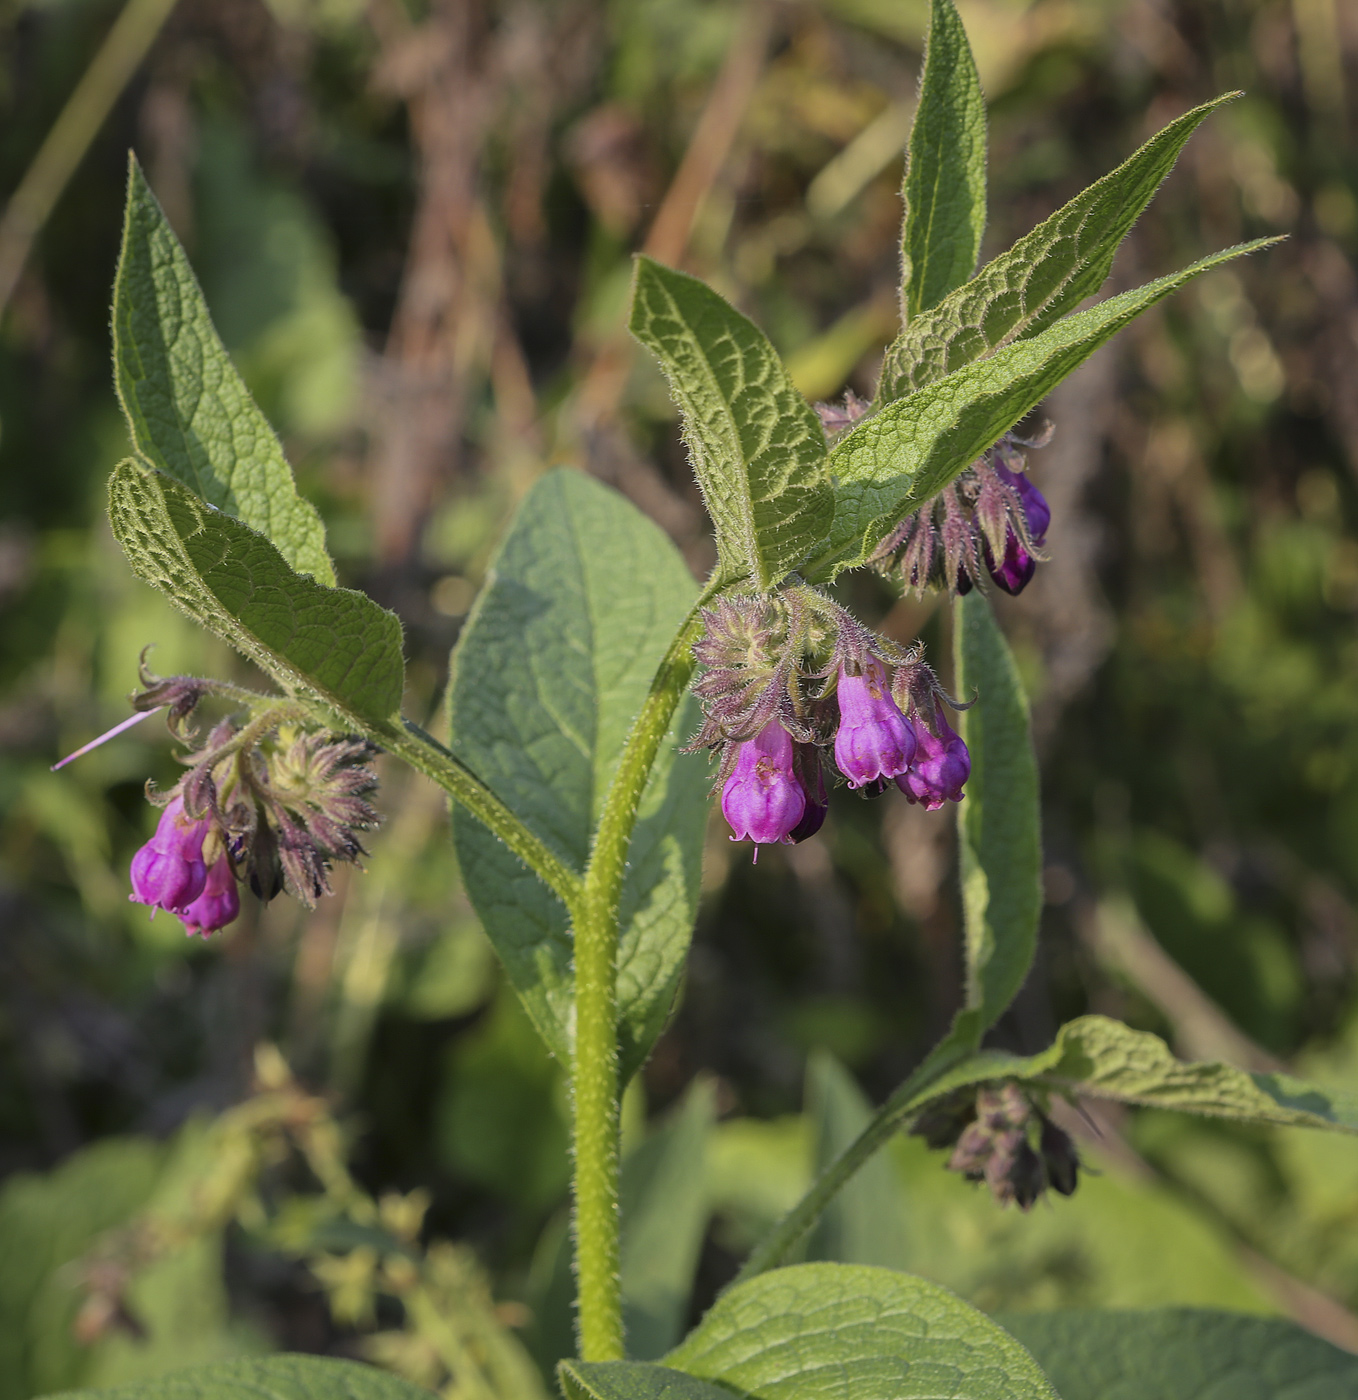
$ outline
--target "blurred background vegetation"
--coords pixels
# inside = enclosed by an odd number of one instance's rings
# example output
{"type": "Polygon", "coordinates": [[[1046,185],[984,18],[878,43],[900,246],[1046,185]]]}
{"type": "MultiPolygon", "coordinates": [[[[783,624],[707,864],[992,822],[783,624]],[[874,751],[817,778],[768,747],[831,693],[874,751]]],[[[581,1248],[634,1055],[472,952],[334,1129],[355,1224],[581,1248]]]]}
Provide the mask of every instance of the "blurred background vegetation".
{"type": "MultiPolygon", "coordinates": [[[[898,187],[928,5],[918,0],[231,0],[134,0],[119,32],[113,0],[6,0],[0,7],[0,192],[19,190],[0,226],[0,894],[0,1400],[157,1372],[195,1359],[280,1348],[369,1356],[457,1396],[532,1396],[570,1340],[564,1081],[506,990],[458,882],[439,794],[387,768],[371,860],[311,916],[282,899],[204,947],[126,900],[127,861],[154,824],[141,785],[175,780],[170,741],[154,721],[53,776],[50,763],[124,716],[144,644],[157,671],[238,674],[243,666],[130,576],[103,520],[103,482],[127,444],[109,380],[108,310],[128,147],[135,149],[198,271],[221,332],[325,516],[342,576],[401,614],[411,660],[407,712],[436,726],[449,651],[516,500],[547,465],[568,462],[611,483],[659,522],[701,572],[713,554],[662,379],[622,332],[631,252],[639,247],[708,279],[764,326],[811,398],[869,391],[894,321],[898,187]],[[92,62],[95,113],[38,150],[92,62]]],[[[1242,238],[1288,232],[1284,246],[1202,280],[1099,352],[1047,404],[1057,434],[1030,464],[1055,511],[1047,562],[1021,600],[996,599],[1030,687],[1045,790],[1046,907],[1040,962],[995,1042],[1033,1052],[1070,1016],[1096,1009],[1165,1035],[1179,1051],[1353,1083],[1358,1064],[1358,9],[1344,0],[960,0],[992,110],[990,256],[1175,116],[1226,88],[1246,95],[1207,124],[1118,258],[1112,286],[1126,288],[1242,238]]],[[[960,995],[952,819],[837,791],[821,838],[750,862],[712,825],[703,911],[681,1006],[627,1101],[626,1289],[634,1349],[658,1356],[733,1273],[742,1252],[940,1033],[960,995]]],[[[1348,1140],[1093,1111],[1074,1125],[1093,1173],[1070,1202],[1003,1214],[911,1138],[871,1164],[807,1243],[808,1256],[894,1264],[940,1280],[987,1309],[1190,1302],[1281,1313],[1358,1350],[1358,1151],[1348,1140]]],[[[862,614],[948,665],[947,615],[860,577],[846,590],[862,614]]]]}

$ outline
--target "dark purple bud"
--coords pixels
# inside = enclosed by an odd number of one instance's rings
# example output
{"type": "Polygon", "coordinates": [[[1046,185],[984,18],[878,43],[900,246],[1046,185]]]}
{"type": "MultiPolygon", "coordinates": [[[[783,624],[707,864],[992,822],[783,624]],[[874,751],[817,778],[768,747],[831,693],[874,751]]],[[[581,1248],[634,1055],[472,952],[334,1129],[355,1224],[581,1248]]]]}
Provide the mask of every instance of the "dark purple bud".
{"type": "Polygon", "coordinates": [[[208,937],[235,920],[241,910],[236,880],[226,855],[222,853],[207,872],[204,888],[198,898],[178,912],[187,934],[208,937]]]}
{"type": "Polygon", "coordinates": [[[252,892],[265,903],[275,898],[284,889],[284,877],[277,839],[266,822],[260,819],[248,841],[246,863],[247,875],[252,892]]]}
{"type": "Polygon", "coordinates": [[[988,543],[984,545],[985,564],[997,586],[1012,596],[1018,596],[1031,580],[1036,570],[1036,561],[1011,529],[1007,531],[1005,552],[1002,560],[997,567],[988,543]]]}
{"type": "Polygon", "coordinates": [[[1039,1146],[1043,1165],[1050,1185],[1061,1194],[1068,1196],[1073,1194],[1078,1183],[1079,1157],[1073,1142],[1067,1133],[1043,1116],[1039,1146]]]}
{"type": "Polygon", "coordinates": [[[733,831],[732,840],[752,840],[755,844],[792,843],[792,833],[802,821],[807,805],[807,796],[793,769],[793,742],[785,729],[775,720],[766,724],[754,738],[740,744],[735,768],[724,786],[721,803],[723,812],[733,831]]]}
{"type": "Polygon", "coordinates": [[[964,795],[962,789],[970,773],[970,757],[965,743],[949,726],[940,709],[935,710],[935,719],[938,735],[922,722],[918,729],[918,745],[914,760],[906,773],[896,778],[897,784],[911,802],[923,805],[927,811],[937,810],[946,800],[961,801],[964,795]]]}
{"type": "Polygon", "coordinates": [[[201,851],[210,824],[205,820],[194,821],[186,816],[182,799],[176,796],[163,811],[154,837],[133,856],[130,873],[132,890],[129,900],[178,913],[203,893],[207,874],[201,851]]]}
{"type": "Polygon", "coordinates": [[[815,835],[823,826],[828,810],[828,800],[818,746],[798,742],[794,747],[794,769],[806,798],[806,806],[801,820],[789,834],[794,845],[815,835]]]}
{"type": "Polygon", "coordinates": [[[1032,482],[1025,472],[1014,472],[998,463],[994,469],[1000,477],[1015,490],[1023,507],[1029,534],[1034,544],[1040,545],[1044,542],[1051,518],[1050,507],[1043,494],[1032,482]]]}
{"type": "Polygon", "coordinates": [[[837,691],[841,718],[834,745],[836,764],[848,780],[850,788],[860,788],[881,779],[891,779],[906,772],[916,752],[916,734],[892,697],[885,671],[880,663],[871,661],[862,675],[853,675],[841,667],[837,691]]]}

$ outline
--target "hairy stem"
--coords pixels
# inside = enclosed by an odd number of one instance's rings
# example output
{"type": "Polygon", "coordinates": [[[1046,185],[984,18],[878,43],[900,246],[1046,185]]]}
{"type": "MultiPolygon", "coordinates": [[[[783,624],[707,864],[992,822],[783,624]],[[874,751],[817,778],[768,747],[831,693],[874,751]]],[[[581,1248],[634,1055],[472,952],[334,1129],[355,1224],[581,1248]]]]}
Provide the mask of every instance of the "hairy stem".
{"type": "Polygon", "coordinates": [[[800,1202],[788,1212],[752,1253],[733,1282],[740,1283],[779,1265],[846,1183],[892,1137],[907,1116],[922,1105],[932,1084],[972,1051],[971,1040],[959,1025],[891,1095],[853,1143],[825,1170],[800,1202]]]}
{"type": "Polygon", "coordinates": [[[369,728],[375,741],[443,788],[498,837],[561,898],[573,915],[580,909],[583,889],[580,877],[517,818],[491,790],[440,743],[411,722],[403,720],[369,728]]]}
{"type": "Polygon", "coordinates": [[[574,1100],[574,1229],[581,1358],[588,1361],[620,1360],[624,1353],[619,1267],[618,1151],[619,1103],[616,978],[619,931],[618,907],[638,806],[661,745],[693,671],[692,647],[702,630],[699,610],[721,587],[715,580],[704,590],[660,664],[647,698],[627,738],[617,772],[607,794],[585,877],[581,911],[574,930],[576,1031],[572,1081],[574,1100]]]}

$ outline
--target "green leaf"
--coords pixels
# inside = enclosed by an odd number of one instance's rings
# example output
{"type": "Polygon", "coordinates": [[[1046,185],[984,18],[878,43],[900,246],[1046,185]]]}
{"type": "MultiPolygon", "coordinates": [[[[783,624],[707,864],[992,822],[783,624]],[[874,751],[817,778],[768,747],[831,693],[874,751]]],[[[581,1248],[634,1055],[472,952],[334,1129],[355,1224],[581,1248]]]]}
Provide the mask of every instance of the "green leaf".
{"type": "Polygon", "coordinates": [[[50,1400],[429,1400],[432,1393],[376,1368],[352,1362],[299,1355],[281,1355],[255,1360],[238,1360],[182,1370],[153,1380],[106,1388],[63,1392],[50,1400]]]}
{"type": "Polygon", "coordinates": [[[1103,1016],[1084,1016],[1062,1026],[1052,1047],[1026,1059],[992,1051],[978,1053],[937,1079],[913,1101],[913,1108],[963,1085],[1003,1078],[1016,1078],[1068,1094],[1105,1098],[1136,1105],[1200,1114],[1254,1124],[1320,1128],[1358,1135],[1358,1096],[1321,1088],[1284,1074],[1249,1072],[1217,1062],[1178,1061],[1162,1039],[1103,1016]]]}
{"type": "MultiPolygon", "coordinates": [[[[561,470],[541,478],[520,508],[454,654],[450,689],[452,749],[534,833],[576,871],[584,869],[594,828],[626,737],[656,670],[698,591],[678,551],[658,528],[618,494],[580,473],[561,470]]],[[[676,742],[694,725],[692,702],[682,705],[642,798],[622,894],[618,988],[623,1079],[640,1065],[669,1012],[690,938],[698,896],[709,777],[700,759],[675,753],[676,742]]],[[[573,1013],[572,945],[565,906],[475,819],[456,807],[453,827],[458,857],[470,898],[534,1023],[553,1053],[569,1062],[573,1013]]]]}
{"type": "Polygon", "coordinates": [[[325,548],[323,523],[312,505],[298,496],[293,477],[275,433],[251,398],[213,326],[202,293],[186,257],[134,158],[130,164],[123,245],[115,282],[113,314],[113,344],[116,385],[137,454],[210,504],[270,539],[293,570],[311,575],[319,584],[334,584],[334,571],[325,548]]]}
{"type": "Polygon", "coordinates": [[[1081,193],[932,309],[910,321],[885,355],[877,402],[889,403],[913,392],[1010,341],[1039,332],[1103,285],[1117,248],[1173,166],[1186,141],[1209,114],[1238,94],[1227,94],[1190,111],[1160,131],[1123,164],[1081,193]]]}
{"type": "Polygon", "coordinates": [[[621,1173],[621,1281],[627,1354],[647,1361],[663,1355],[681,1336],[689,1306],[699,1254],[710,1214],[706,1174],[706,1145],[716,1115],[715,1088],[709,1081],[699,1081],[690,1089],[677,1116],[641,1143],[626,1159],[621,1173]]]}
{"type": "Polygon", "coordinates": [[[649,1363],[633,1361],[590,1363],[571,1360],[560,1363],[558,1373],[566,1400],[732,1400],[731,1392],[722,1387],[711,1385],[679,1371],[649,1363]]]}
{"type": "Polygon", "coordinates": [[[967,1007],[980,1013],[974,1027],[977,1035],[996,1021],[1021,987],[1035,954],[1042,901],[1038,772],[1029,729],[1028,704],[1014,660],[985,595],[974,592],[958,600],[955,616],[956,674],[960,698],[976,697],[974,705],[960,714],[958,727],[971,752],[972,772],[957,813],[966,944],[967,1007]]]}
{"type": "Polygon", "coordinates": [[[986,220],[986,108],[967,36],[952,0],[933,0],[918,104],[911,133],[902,192],[905,210],[902,238],[902,313],[907,324],[966,282],[974,273],[986,220]]]}
{"type": "Polygon", "coordinates": [[[764,333],[703,283],[644,257],[637,258],[630,326],[633,335],[659,357],[679,407],[692,464],[715,528],[721,565],[729,576],[749,576],[761,590],[771,589],[796,566],[829,528],[835,505],[825,470],[825,436],[816,413],[797,390],[764,333]]]}
{"type": "MultiPolygon", "coordinates": [[[[808,1238],[805,1258],[902,1268],[908,1260],[899,1181],[889,1158],[881,1152],[874,1155],[829,1202],[808,1238]]],[[[818,1175],[856,1139],[872,1118],[872,1107],[849,1072],[828,1052],[818,1051],[809,1058],[807,1074],[807,1113],[814,1130],[815,1170],[818,1175]]]]}
{"type": "Polygon", "coordinates": [[[1217,1400],[1348,1400],[1358,1393],[1358,1359],[1288,1320],[1209,1310],[1177,1308],[1142,1311],[1077,1310],[1004,1315],[1003,1324],[1029,1348],[1065,1400],[1217,1400]]]}
{"type": "Polygon", "coordinates": [[[1184,269],[1065,318],[1033,338],[1016,342],[877,412],[837,442],[828,458],[836,495],[834,524],[804,574],[818,582],[867,561],[886,530],[939,492],[1092,353],[1137,316],[1199,274],[1277,241],[1267,239],[1223,250],[1184,269]]]}
{"type": "Polygon", "coordinates": [[[233,517],[211,506],[173,479],[129,460],[116,467],[108,488],[112,529],[137,575],[167,595],[176,606],[249,657],[289,692],[315,698],[359,725],[387,720],[399,710],[403,685],[402,635],[399,620],[360,592],[326,587],[293,570],[270,540],[233,517]]]}
{"type": "Polygon", "coordinates": [[[922,1279],[870,1266],[818,1263],[773,1270],[723,1293],[683,1344],[666,1358],[666,1364],[760,1400],[922,1400],[945,1396],[956,1400],[1055,1400],[1054,1392],[1026,1351],[987,1317],[945,1290],[922,1279]]]}

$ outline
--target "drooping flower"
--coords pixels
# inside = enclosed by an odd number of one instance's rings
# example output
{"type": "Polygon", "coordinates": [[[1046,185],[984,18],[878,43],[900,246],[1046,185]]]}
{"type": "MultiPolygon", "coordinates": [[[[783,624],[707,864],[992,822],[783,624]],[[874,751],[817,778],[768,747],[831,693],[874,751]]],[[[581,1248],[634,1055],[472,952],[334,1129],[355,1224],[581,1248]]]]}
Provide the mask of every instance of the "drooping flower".
{"type": "Polygon", "coordinates": [[[227,856],[223,852],[208,870],[203,891],[192,903],[177,912],[189,936],[197,935],[207,938],[236,919],[240,912],[240,900],[236,879],[227,856]]]}
{"type": "Polygon", "coordinates": [[[840,722],[834,746],[836,764],[846,777],[851,788],[861,788],[876,781],[895,778],[907,771],[916,752],[916,736],[913,728],[892,697],[884,666],[873,660],[858,675],[841,666],[837,690],[840,712],[840,722]]]}
{"type": "Polygon", "coordinates": [[[807,808],[807,796],[794,770],[794,742],[780,723],[772,719],[751,739],[740,743],[734,769],[724,785],[721,802],[723,813],[732,829],[732,840],[751,840],[757,844],[792,843],[792,833],[802,821],[807,808]]]}
{"type": "Polygon", "coordinates": [[[965,742],[950,727],[940,708],[935,706],[932,724],[922,722],[918,727],[918,745],[913,762],[905,773],[896,777],[897,785],[912,803],[918,803],[930,811],[937,810],[946,800],[961,801],[964,795],[962,789],[970,774],[970,756],[965,742]]]}
{"type": "Polygon", "coordinates": [[[130,900],[177,913],[195,901],[203,893],[208,873],[203,858],[203,844],[209,828],[208,820],[194,820],[186,814],[182,798],[175,796],[164,809],[152,839],[133,856],[130,873],[132,888],[130,900]]]}

